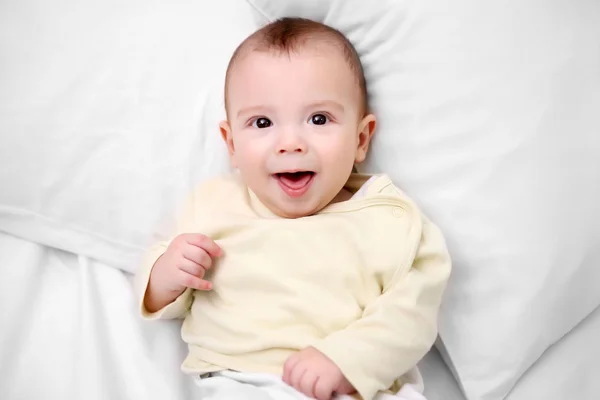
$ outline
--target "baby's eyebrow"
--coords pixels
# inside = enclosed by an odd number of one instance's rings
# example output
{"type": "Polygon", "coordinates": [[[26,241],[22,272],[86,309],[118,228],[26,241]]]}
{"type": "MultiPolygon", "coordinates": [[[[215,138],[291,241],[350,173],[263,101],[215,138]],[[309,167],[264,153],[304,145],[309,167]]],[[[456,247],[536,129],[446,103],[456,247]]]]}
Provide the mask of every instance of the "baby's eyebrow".
{"type": "Polygon", "coordinates": [[[306,108],[309,109],[314,109],[325,108],[336,109],[338,112],[343,113],[344,111],[344,107],[342,104],[332,100],[324,100],[326,101],[321,101],[309,104],[306,108]]]}
{"type": "MultiPolygon", "coordinates": [[[[332,109],[334,109],[339,112],[343,113],[345,109],[343,105],[337,101],[331,100],[325,100],[308,104],[305,108],[307,110],[332,109]]],[[[250,106],[239,110],[236,115],[238,118],[244,116],[248,115],[267,114],[271,114],[274,112],[271,108],[263,106],[250,106]]]]}
{"type": "Polygon", "coordinates": [[[240,109],[237,113],[237,117],[239,118],[240,116],[249,115],[264,114],[268,114],[272,111],[270,108],[262,106],[250,106],[252,107],[248,107],[240,109]]]}

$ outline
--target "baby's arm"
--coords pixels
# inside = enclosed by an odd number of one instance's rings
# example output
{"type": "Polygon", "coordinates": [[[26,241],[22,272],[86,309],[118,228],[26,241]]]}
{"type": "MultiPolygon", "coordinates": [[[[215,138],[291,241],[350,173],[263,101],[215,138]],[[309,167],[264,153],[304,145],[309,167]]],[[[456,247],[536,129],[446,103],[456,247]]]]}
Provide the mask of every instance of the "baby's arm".
{"type": "Polygon", "coordinates": [[[222,251],[215,242],[202,234],[194,233],[185,233],[198,229],[200,200],[207,195],[205,187],[201,186],[188,197],[183,207],[174,231],[176,235],[171,241],[158,243],[149,250],[136,277],[136,291],[141,314],[144,318],[151,319],[162,318],[166,319],[183,317],[187,312],[191,304],[193,290],[211,290],[211,283],[203,279],[205,273],[212,265],[212,259],[220,255],[222,251]]]}
{"type": "Polygon", "coordinates": [[[203,279],[206,272],[212,265],[212,258],[221,255],[221,250],[217,244],[209,238],[201,234],[191,234],[187,233],[176,236],[165,249],[165,244],[156,245],[150,252],[141,270],[139,293],[142,297],[141,307],[142,315],[149,318],[175,318],[183,316],[190,306],[192,290],[210,290],[212,286],[210,282],[203,279]]]}
{"type": "MultiPolygon", "coordinates": [[[[158,311],[170,304],[174,303],[181,294],[170,299],[158,299],[161,297],[153,287],[155,279],[151,280],[152,271],[155,264],[167,249],[169,242],[159,242],[150,248],[144,258],[143,262],[140,266],[136,278],[136,295],[138,302],[141,315],[145,318],[153,319],[163,317],[158,311]]],[[[181,314],[181,309],[171,313],[173,318],[181,314]]],[[[179,303],[188,303],[188,299],[182,299],[179,303]]]]}
{"type": "Polygon", "coordinates": [[[413,368],[432,346],[437,336],[437,321],[438,311],[451,268],[450,258],[441,232],[432,224],[424,219],[420,242],[412,267],[406,272],[394,277],[378,299],[364,309],[362,318],[341,331],[335,332],[313,346],[332,360],[364,399],[372,399],[377,391],[386,390],[401,376],[413,368]]]}

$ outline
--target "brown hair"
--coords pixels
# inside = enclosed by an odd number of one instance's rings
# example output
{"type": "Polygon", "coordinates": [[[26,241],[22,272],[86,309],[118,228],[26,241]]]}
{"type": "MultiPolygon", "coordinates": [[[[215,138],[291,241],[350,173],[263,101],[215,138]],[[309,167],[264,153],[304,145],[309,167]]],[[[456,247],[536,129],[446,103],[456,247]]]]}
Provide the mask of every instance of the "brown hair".
{"type": "Polygon", "coordinates": [[[350,41],[339,31],[322,23],[302,18],[284,17],[268,24],[245,39],[237,48],[230,59],[225,78],[225,104],[227,108],[227,96],[229,77],[237,59],[243,54],[250,51],[272,51],[281,53],[290,54],[299,50],[310,42],[316,40],[326,40],[340,48],[344,57],[352,71],[355,74],[361,97],[361,111],[366,115],[369,110],[367,87],[363,69],[358,53],[350,41]]]}

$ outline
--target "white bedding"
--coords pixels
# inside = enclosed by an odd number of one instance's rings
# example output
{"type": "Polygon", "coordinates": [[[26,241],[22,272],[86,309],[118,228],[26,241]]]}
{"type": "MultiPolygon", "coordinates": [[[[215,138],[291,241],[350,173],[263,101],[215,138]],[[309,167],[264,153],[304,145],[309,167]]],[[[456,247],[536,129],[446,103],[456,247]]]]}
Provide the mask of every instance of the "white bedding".
{"type": "Polygon", "coordinates": [[[423,376],[425,385],[425,389],[424,393],[427,399],[432,400],[464,400],[466,399],[457,382],[443,360],[438,350],[434,347],[425,357],[420,363],[419,368],[423,376]]]}
{"type": "MultiPolygon", "coordinates": [[[[86,400],[124,399],[129,400],[192,400],[195,386],[178,368],[185,351],[179,337],[179,324],[175,321],[144,322],[138,317],[134,306],[130,275],[118,269],[83,257],[0,233],[0,268],[3,278],[0,285],[0,399],[19,400],[39,399],[86,400]]],[[[542,392],[545,400],[571,399],[592,400],[595,393],[600,393],[600,381],[594,378],[600,375],[600,349],[593,337],[600,328],[600,309],[547,353],[529,372],[507,400],[537,399],[542,392]],[[568,396],[564,398],[568,382],[568,396]]],[[[420,366],[425,379],[426,393],[429,400],[465,400],[459,388],[435,349],[423,361],[420,366]]]]}
{"type": "MultiPolygon", "coordinates": [[[[189,400],[194,387],[178,369],[184,353],[176,322],[144,323],[133,310],[130,275],[144,246],[162,237],[181,197],[197,182],[228,167],[216,126],[223,113],[222,81],[228,57],[239,41],[255,28],[248,4],[244,0],[157,2],[139,0],[96,2],[24,0],[0,4],[0,230],[27,240],[0,233],[0,400],[57,399],[189,400]]],[[[344,19],[341,7],[327,16],[350,30],[370,52],[364,56],[380,116],[375,161],[402,184],[445,230],[456,265],[443,312],[441,331],[472,400],[597,399],[600,391],[599,309],[569,333],[530,368],[507,396],[503,396],[540,353],[598,305],[599,209],[594,205],[600,191],[597,112],[600,99],[598,1],[516,2],[512,5],[465,0],[446,7],[444,2],[381,2],[386,17],[377,17],[376,7],[360,13],[347,0],[301,2],[313,11],[327,3],[342,5],[351,11],[344,19]],[[371,30],[355,22],[354,18],[376,22],[371,30]],[[569,203],[575,212],[563,213],[569,203]]],[[[421,363],[429,400],[464,400],[457,384],[435,350],[421,363]]],[[[255,1],[281,7],[300,2],[255,1]]]]}
{"type": "Polygon", "coordinates": [[[177,322],[161,321],[156,324],[147,324],[136,316],[129,275],[119,270],[70,253],[36,244],[4,234],[0,234],[0,266],[3,278],[0,282],[0,393],[0,399],[21,400],[38,399],[85,400],[128,399],[162,400],[167,399],[180,400],[189,399],[188,385],[178,367],[183,349],[178,338],[177,322]]]}
{"type": "Polygon", "coordinates": [[[218,122],[224,114],[223,105],[208,101],[209,93],[221,94],[227,64],[233,50],[254,28],[250,7],[242,0],[155,2],[140,0],[90,2],[71,0],[49,3],[42,0],[23,0],[14,2],[0,2],[0,158],[0,228],[5,232],[50,246],[88,256],[133,272],[145,247],[165,237],[172,213],[196,184],[211,175],[228,169],[227,155],[218,131],[218,122]]]}
{"type": "Polygon", "coordinates": [[[539,399],[552,400],[556,399],[593,400],[600,398],[600,343],[597,338],[600,331],[600,307],[599,307],[568,334],[557,343],[548,349],[542,356],[524,375],[505,400],[524,400],[539,399]]]}

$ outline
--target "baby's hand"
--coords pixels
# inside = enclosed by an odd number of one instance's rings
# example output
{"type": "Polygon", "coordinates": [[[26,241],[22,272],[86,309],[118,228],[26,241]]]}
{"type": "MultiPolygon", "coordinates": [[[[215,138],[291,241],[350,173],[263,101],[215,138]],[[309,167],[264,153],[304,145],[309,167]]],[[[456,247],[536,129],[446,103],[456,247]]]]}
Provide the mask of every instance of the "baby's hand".
{"type": "Polygon", "coordinates": [[[190,234],[180,234],[173,239],[165,252],[156,262],[152,270],[150,280],[150,286],[154,292],[181,294],[187,287],[199,290],[209,290],[213,287],[210,282],[203,279],[206,272],[212,265],[212,258],[222,255],[220,247],[211,239],[201,234],[190,234]]]}
{"type": "Polygon", "coordinates": [[[283,381],[305,395],[320,400],[329,400],[336,394],[351,394],[357,391],[344,376],[335,363],[322,353],[313,347],[308,347],[289,357],[284,366],[283,381]]]}

